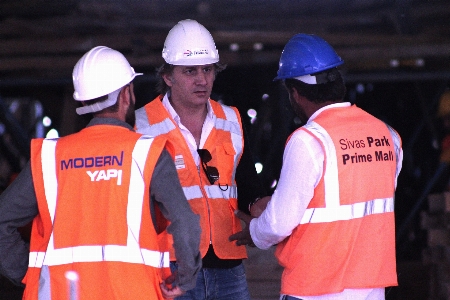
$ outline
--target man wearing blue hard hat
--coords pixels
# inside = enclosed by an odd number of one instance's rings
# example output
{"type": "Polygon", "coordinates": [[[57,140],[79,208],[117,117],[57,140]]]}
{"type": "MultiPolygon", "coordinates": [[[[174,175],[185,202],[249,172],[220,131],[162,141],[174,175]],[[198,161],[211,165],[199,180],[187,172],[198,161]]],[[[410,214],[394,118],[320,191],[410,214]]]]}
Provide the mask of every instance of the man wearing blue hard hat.
{"type": "Polygon", "coordinates": [[[344,62],[326,41],[315,35],[297,34],[288,41],[281,55],[276,80],[281,80],[289,94],[289,99],[294,111],[305,125],[299,128],[288,137],[283,156],[283,164],[278,185],[269,202],[258,201],[252,208],[252,218],[238,211],[238,216],[248,224],[246,229],[230,237],[239,244],[253,244],[264,250],[277,243],[275,255],[284,269],[281,286],[281,299],[325,300],[358,299],[385,299],[385,287],[397,285],[395,249],[394,195],[402,162],[401,138],[395,130],[382,121],[344,100],[346,90],[343,78],[337,68],[344,62]]]}

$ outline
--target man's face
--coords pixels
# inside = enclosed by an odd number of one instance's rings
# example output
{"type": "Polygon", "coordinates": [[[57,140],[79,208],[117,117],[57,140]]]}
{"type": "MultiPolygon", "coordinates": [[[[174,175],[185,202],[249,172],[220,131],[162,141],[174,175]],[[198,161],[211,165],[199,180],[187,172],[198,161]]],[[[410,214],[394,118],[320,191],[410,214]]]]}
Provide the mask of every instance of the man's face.
{"type": "Polygon", "coordinates": [[[215,79],[215,68],[213,64],[207,64],[209,65],[195,66],[174,66],[172,74],[163,76],[166,83],[171,89],[171,95],[170,99],[175,106],[180,105],[195,107],[195,106],[204,105],[210,97],[212,91],[213,83],[215,79]]]}

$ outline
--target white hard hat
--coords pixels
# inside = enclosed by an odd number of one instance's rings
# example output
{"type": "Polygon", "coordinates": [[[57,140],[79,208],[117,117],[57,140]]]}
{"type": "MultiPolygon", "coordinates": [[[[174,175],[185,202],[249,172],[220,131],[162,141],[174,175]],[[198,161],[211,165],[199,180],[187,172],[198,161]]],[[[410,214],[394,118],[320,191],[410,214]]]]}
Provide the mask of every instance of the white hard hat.
{"type": "MultiPolygon", "coordinates": [[[[81,57],[74,67],[72,76],[74,88],[73,98],[78,101],[91,100],[115,92],[132,81],[138,75],[142,75],[142,73],[136,73],[127,60],[120,52],[104,46],[97,46],[89,51],[81,57]]],[[[114,105],[115,101],[110,106],[114,105]]]]}
{"type": "Polygon", "coordinates": [[[201,24],[194,20],[187,19],[179,22],[170,30],[165,41],[162,56],[166,62],[166,63],[174,65],[203,65],[215,63],[219,61],[219,55],[214,42],[213,38],[208,30],[201,24]]]}

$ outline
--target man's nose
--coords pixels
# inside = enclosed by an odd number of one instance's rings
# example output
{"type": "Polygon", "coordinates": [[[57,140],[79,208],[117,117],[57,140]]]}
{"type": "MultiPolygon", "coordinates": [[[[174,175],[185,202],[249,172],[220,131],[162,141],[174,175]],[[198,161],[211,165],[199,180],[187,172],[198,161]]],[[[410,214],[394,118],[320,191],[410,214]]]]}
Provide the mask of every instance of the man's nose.
{"type": "Polygon", "coordinates": [[[203,71],[199,71],[198,73],[197,71],[197,75],[195,79],[195,83],[199,85],[206,85],[207,81],[206,79],[206,75],[203,71]]]}

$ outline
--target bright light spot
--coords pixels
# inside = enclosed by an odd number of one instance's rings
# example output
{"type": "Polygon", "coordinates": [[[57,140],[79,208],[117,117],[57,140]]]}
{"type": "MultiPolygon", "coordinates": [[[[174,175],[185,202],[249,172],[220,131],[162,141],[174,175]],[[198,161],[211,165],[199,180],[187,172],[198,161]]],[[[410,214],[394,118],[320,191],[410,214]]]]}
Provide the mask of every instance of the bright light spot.
{"type": "Polygon", "coordinates": [[[364,85],[360,83],[361,84],[357,84],[356,86],[356,90],[359,94],[363,94],[365,90],[365,89],[364,85]]]}
{"type": "Polygon", "coordinates": [[[418,58],[420,59],[416,59],[415,61],[415,65],[418,67],[422,67],[426,64],[425,63],[424,59],[418,58]]]}
{"type": "Polygon", "coordinates": [[[247,112],[248,116],[252,118],[256,117],[257,115],[257,113],[255,109],[249,109],[247,112]]]}
{"type": "Polygon", "coordinates": [[[252,125],[256,120],[257,113],[255,109],[249,109],[247,112],[247,113],[250,118],[250,121],[252,125]]]}
{"type": "Polygon", "coordinates": [[[254,43],[253,48],[255,51],[261,51],[263,48],[263,44],[261,43],[254,43]]]}
{"type": "Polygon", "coordinates": [[[9,106],[10,111],[14,113],[15,112],[16,112],[20,105],[20,103],[19,102],[15,100],[16,101],[12,101],[12,102],[9,106]]]}
{"type": "Polygon", "coordinates": [[[258,162],[259,163],[255,163],[255,167],[258,174],[262,172],[263,166],[262,164],[258,162]]]}
{"type": "Polygon", "coordinates": [[[269,95],[267,94],[263,94],[262,96],[262,100],[265,101],[269,99],[269,95]]]}
{"type": "Polygon", "coordinates": [[[231,51],[235,52],[239,50],[239,44],[235,43],[231,43],[229,47],[231,51]]]}
{"type": "Polygon", "coordinates": [[[42,121],[42,123],[45,127],[49,127],[52,123],[52,121],[49,117],[45,116],[42,121]]]}
{"type": "Polygon", "coordinates": [[[391,59],[390,62],[390,66],[393,67],[398,67],[400,63],[399,62],[397,59],[391,59]]]}
{"type": "Polygon", "coordinates": [[[65,276],[68,280],[73,281],[78,281],[79,277],[77,272],[73,271],[67,271],[65,274],[65,276]]]}
{"type": "Polygon", "coordinates": [[[272,183],[271,188],[275,188],[277,185],[277,180],[274,180],[272,183]]]}
{"type": "Polygon", "coordinates": [[[50,130],[49,130],[46,136],[46,138],[58,138],[59,136],[59,134],[57,130],[56,129],[52,129],[50,130]]]}

